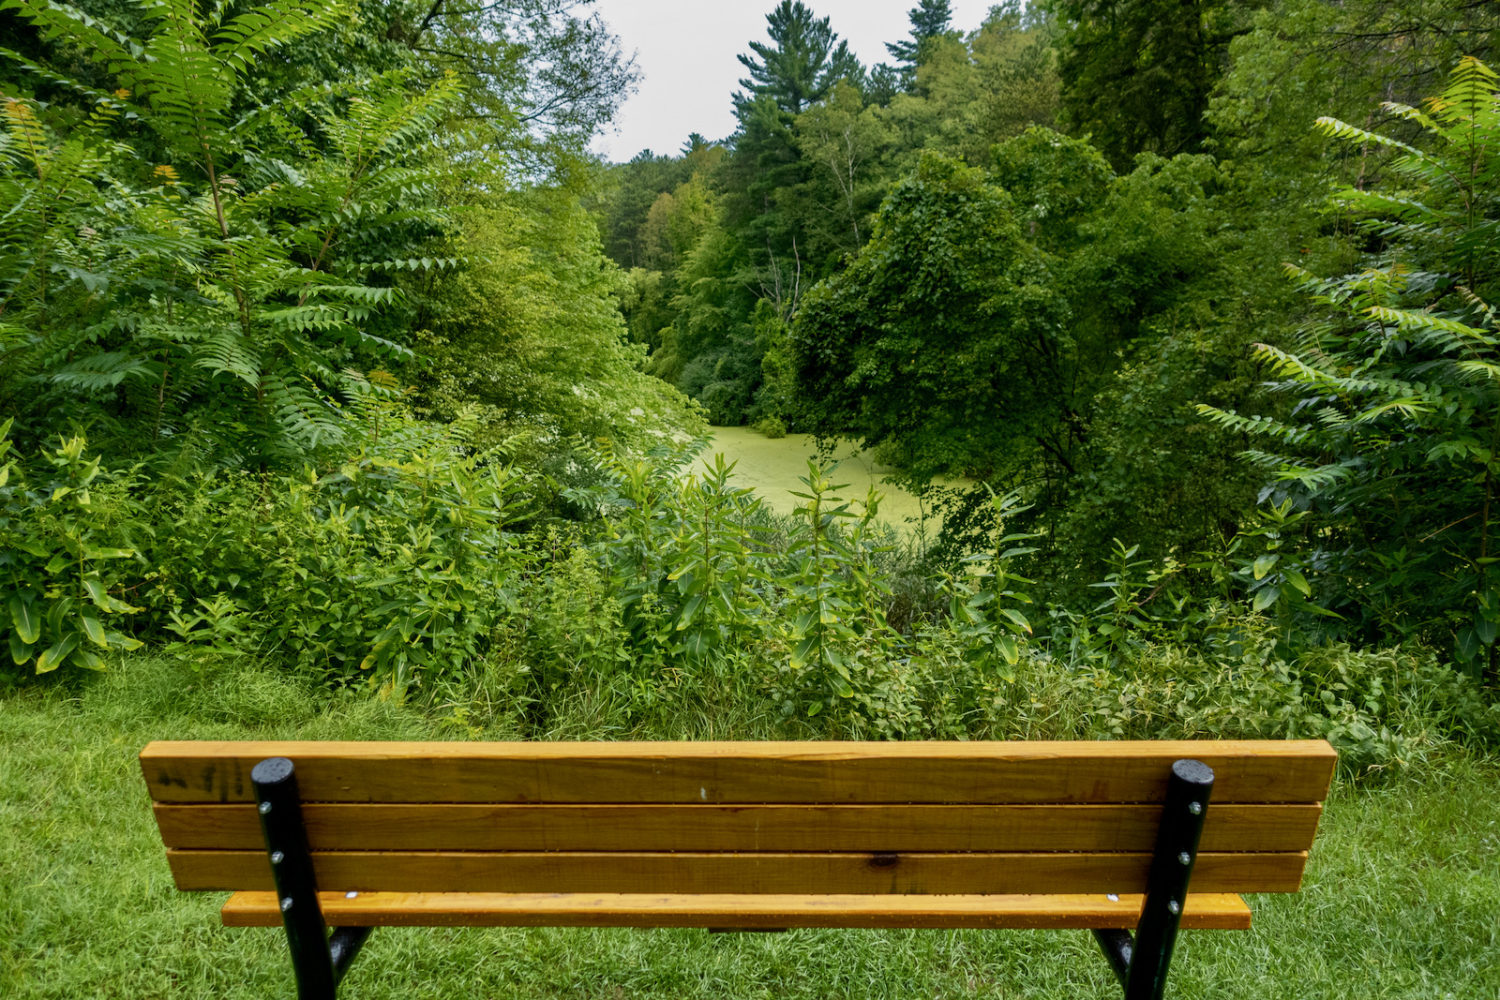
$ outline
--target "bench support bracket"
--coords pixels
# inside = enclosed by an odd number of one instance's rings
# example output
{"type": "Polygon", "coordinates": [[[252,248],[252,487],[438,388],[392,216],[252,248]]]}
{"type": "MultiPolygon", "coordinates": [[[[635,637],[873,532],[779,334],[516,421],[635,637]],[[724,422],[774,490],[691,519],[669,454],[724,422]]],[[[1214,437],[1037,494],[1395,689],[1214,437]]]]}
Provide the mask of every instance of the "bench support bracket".
{"type": "Polygon", "coordinates": [[[1197,760],[1179,760],[1173,766],[1169,777],[1165,804],[1153,857],[1142,914],[1134,935],[1122,930],[1097,930],[1093,933],[1124,990],[1125,1000],[1163,1000],[1166,980],[1200,840],[1214,778],[1212,769],[1197,760]]]}
{"type": "Polygon", "coordinates": [[[319,904],[314,869],[303,820],[293,762],[284,758],[271,758],[257,763],[251,774],[269,862],[280,905],[297,986],[298,1000],[334,1000],[338,985],[362,947],[371,928],[337,928],[331,938],[319,904]]]}

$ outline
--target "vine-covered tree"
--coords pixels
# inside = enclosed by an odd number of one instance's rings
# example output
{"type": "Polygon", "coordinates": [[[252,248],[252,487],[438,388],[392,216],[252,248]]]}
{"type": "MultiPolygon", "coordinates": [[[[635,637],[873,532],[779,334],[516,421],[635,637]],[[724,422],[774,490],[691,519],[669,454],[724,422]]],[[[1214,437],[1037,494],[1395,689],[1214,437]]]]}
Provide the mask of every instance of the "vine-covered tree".
{"type": "Polygon", "coordinates": [[[898,445],[918,475],[929,476],[961,470],[988,475],[1011,472],[1060,421],[1059,407],[1069,354],[1068,305],[1053,287],[1044,257],[1025,237],[1006,193],[990,184],[982,171],[930,152],[887,196],[867,247],[846,268],[811,291],[791,330],[791,343],[808,419],[820,433],[854,434],[871,447],[889,441],[898,445]]]}

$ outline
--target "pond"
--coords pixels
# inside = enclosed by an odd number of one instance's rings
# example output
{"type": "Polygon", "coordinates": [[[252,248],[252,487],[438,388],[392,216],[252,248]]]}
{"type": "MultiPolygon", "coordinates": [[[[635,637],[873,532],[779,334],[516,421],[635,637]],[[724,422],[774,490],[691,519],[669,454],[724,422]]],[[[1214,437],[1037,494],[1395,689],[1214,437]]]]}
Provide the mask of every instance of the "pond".
{"type": "MultiPolygon", "coordinates": [[[[800,480],[808,475],[807,461],[818,457],[817,442],[810,434],[791,434],[779,439],[771,439],[747,427],[715,427],[710,445],[702,455],[706,461],[715,453],[722,453],[729,462],[735,463],[734,476],[741,485],[754,489],[770,508],[781,515],[790,514],[801,501],[791,493],[806,490],[800,480]]],[[[891,470],[849,442],[842,442],[832,456],[839,463],[832,479],[837,484],[849,484],[838,493],[844,499],[862,501],[872,485],[883,495],[879,519],[894,527],[916,531],[924,515],[923,505],[917,497],[887,480],[891,470]]],[[[926,528],[929,535],[937,531],[940,523],[928,512],[926,528]]]]}

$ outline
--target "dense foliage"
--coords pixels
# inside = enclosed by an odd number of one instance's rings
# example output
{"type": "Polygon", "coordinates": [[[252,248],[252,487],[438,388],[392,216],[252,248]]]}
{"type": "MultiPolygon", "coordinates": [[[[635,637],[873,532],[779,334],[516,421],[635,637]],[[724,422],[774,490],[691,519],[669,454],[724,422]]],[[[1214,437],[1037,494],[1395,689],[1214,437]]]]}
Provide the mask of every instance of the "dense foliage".
{"type": "Polygon", "coordinates": [[[1457,633],[1457,653],[1469,663],[1483,656],[1487,673],[1500,679],[1496,640],[1500,624],[1500,582],[1494,579],[1497,455],[1500,438],[1500,331],[1495,303],[1500,300],[1500,113],[1496,73],[1475,59],[1465,59],[1442,94],[1424,110],[1391,103],[1389,113],[1422,128],[1421,147],[1329,118],[1319,120],[1324,131],[1342,141],[1391,148],[1400,154],[1386,166],[1393,182],[1374,190],[1348,188],[1338,198],[1378,249],[1362,271],[1323,279],[1296,267],[1292,275],[1322,307],[1323,316],[1285,348],[1262,344],[1256,349],[1278,381],[1271,387],[1292,402],[1281,414],[1247,418],[1209,409],[1220,421],[1265,442],[1251,457],[1275,476],[1273,494],[1314,515],[1305,522],[1305,557],[1327,584],[1327,601],[1365,635],[1457,633]]]}
{"type": "Polygon", "coordinates": [[[1358,769],[1417,759],[1438,740],[1495,741],[1500,625],[1496,543],[1500,141],[1493,8],[1358,2],[999,4],[975,31],[956,31],[949,3],[922,0],[883,66],[863,67],[829,21],[795,0],[778,3],[744,57],[735,135],[606,167],[582,151],[631,86],[633,69],[587,5],[524,0],[476,9],[333,2],[236,4],[0,1],[0,111],[0,615],[5,683],[107,668],[144,645],[214,677],[252,660],[276,663],[328,688],[421,702],[475,733],[499,722],[538,735],[587,703],[630,730],[684,711],[756,711],[787,731],[889,737],[1328,736],[1358,769]],[[937,546],[884,525],[878,496],[845,497],[836,468],[810,464],[791,518],[777,518],[722,463],[695,465],[708,420],[857,440],[945,515],[937,546]]]}

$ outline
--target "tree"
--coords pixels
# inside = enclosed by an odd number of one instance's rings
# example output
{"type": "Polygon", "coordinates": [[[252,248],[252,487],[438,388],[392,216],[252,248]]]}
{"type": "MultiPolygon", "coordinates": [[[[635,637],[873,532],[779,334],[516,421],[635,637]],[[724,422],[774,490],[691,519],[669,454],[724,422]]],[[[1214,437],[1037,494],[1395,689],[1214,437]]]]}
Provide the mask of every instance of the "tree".
{"type": "Polygon", "coordinates": [[[1192,0],[1051,0],[1050,8],[1059,20],[1060,70],[1064,116],[1075,132],[1088,134],[1119,168],[1125,168],[1136,153],[1150,151],[1164,156],[1199,151],[1208,133],[1204,119],[1211,93],[1227,67],[1230,41],[1249,30],[1250,16],[1267,1],[1192,0]]]}
{"type": "Polygon", "coordinates": [[[645,372],[645,346],[626,342],[624,323],[614,301],[624,277],[601,253],[596,227],[574,197],[562,189],[534,188],[517,192],[469,194],[462,230],[445,251],[470,263],[441,276],[430,297],[441,306],[427,326],[429,360],[413,371],[424,405],[447,421],[477,405],[483,445],[516,436],[513,452],[565,464],[572,457],[567,441],[574,436],[611,441],[643,452],[668,440],[672,432],[697,433],[701,425],[680,396],[645,372]]]}
{"type": "MultiPolygon", "coordinates": [[[[1425,110],[1388,102],[1383,113],[1419,130],[1412,143],[1331,118],[1319,119],[1321,131],[1350,146],[1390,150],[1389,181],[1373,187],[1345,187],[1337,203],[1357,220],[1373,252],[1354,273],[1323,278],[1293,267],[1293,276],[1314,298],[1324,319],[1308,327],[1289,349],[1262,344],[1255,351],[1275,379],[1270,386],[1289,405],[1256,417],[1204,406],[1214,420],[1264,444],[1247,454],[1272,480],[1266,494],[1310,513],[1304,562],[1319,569],[1318,595],[1369,639],[1414,635],[1452,640],[1462,662],[1482,665],[1490,683],[1500,683],[1500,406],[1500,92],[1500,76],[1476,59],[1465,58],[1425,110]]],[[[1267,602],[1309,587],[1304,577],[1272,561],[1256,568],[1267,602]]]]}
{"type": "Polygon", "coordinates": [[[863,69],[845,41],[839,39],[827,17],[819,19],[801,0],[784,0],[766,17],[771,43],[749,42],[753,55],[740,54],[738,58],[750,76],[739,81],[745,92],[735,94],[734,101],[743,121],[757,98],[769,98],[782,111],[795,115],[824,98],[840,79],[860,80],[863,69]]]}
{"type": "Polygon", "coordinates": [[[433,175],[424,159],[435,129],[458,104],[460,85],[452,76],[414,95],[401,72],[316,90],[270,104],[245,107],[245,85],[270,53],[326,29],[345,13],[337,3],[291,8],[275,4],[206,13],[187,0],[144,6],[142,37],[127,38],[72,9],[38,0],[13,0],[8,5],[60,50],[83,53],[113,75],[107,92],[28,62],[27,71],[91,104],[90,116],[64,140],[46,119],[56,113],[69,126],[73,112],[24,98],[5,99],[0,204],[9,237],[0,258],[0,402],[43,425],[64,415],[110,432],[110,444],[135,454],[197,432],[217,460],[258,465],[297,459],[340,434],[333,399],[350,380],[350,369],[385,363],[409,353],[408,339],[393,321],[402,311],[401,275],[444,267],[412,252],[442,226],[445,217],[431,197],[433,175]],[[108,134],[128,115],[150,159],[108,134]]]}
{"type": "Polygon", "coordinates": [[[808,295],[792,327],[791,342],[806,416],[818,433],[857,436],[869,447],[891,440],[912,458],[912,473],[923,478],[959,470],[986,475],[1008,476],[1030,459],[1038,443],[1060,420],[1058,406],[1069,348],[1067,303],[1052,289],[1045,259],[1024,237],[1006,193],[990,184],[982,171],[928,152],[914,171],[895,185],[882,207],[869,243],[846,269],[821,282],[808,295]]]}
{"type": "Polygon", "coordinates": [[[856,250],[863,244],[862,221],[880,197],[870,184],[872,168],[886,136],[872,109],[864,108],[860,93],[852,84],[840,81],[826,100],[810,108],[798,118],[795,127],[798,146],[806,157],[819,166],[818,175],[833,181],[833,196],[817,198],[838,223],[833,227],[839,234],[838,239],[848,251],[856,250]]]}
{"type": "Polygon", "coordinates": [[[886,44],[887,51],[896,62],[895,70],[907,90],[911,90],[916,78],[916,70],[923,58],[927,44],[933,39],[949,33],[951,27],[952,15],[950,0],[919,0],[919,5],[908,12],[912,31],[909,38],[886,44]]]}
{"type": "Polygon", "coordinates": [[[971,164],[984,163],[992,145],[1018,135],[1033,124],[1050,128],[1056,124],[1060,87],[1050,23],[1012,5],[995,5],[978,30],[962,38],[956,32],[932,38],[924,46],[922,64],[917,68],[913,93],[904,94],[892,101],[887,118],[894,127],[908,133],[907,143],[961,156],[971,164]]]}

